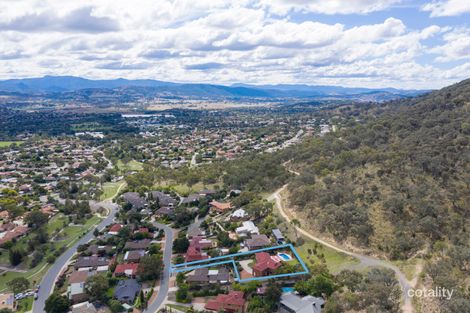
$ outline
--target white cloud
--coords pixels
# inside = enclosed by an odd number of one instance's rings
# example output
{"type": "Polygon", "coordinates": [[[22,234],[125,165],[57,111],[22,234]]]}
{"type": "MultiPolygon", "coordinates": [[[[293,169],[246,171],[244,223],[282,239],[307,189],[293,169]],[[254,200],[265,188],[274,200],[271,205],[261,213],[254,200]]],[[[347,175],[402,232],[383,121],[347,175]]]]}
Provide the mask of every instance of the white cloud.
{"type": "Polygon", "coordinates": [[[465,78],[464,66],[458,70],[438,69],[439,63],[428,65],[419,58],[433,54],[427,60],[435,58],[440,62],[455,61],[465,62],[469,53],[469,36],[467,31],[440,25],[429,25],[420,29],[411,29],[406,19],[395,16],[368,19],[367,13],[390,8],[402,1],[334,0],[323,1],[315,0],[241,0],[237,1],[221,0],[139,0],[138,4],[127,0],[88,0],[74,1],[52,0],[2,0],[0,7],[0,78],[24,77],[46,75],[76,75],[94,78],[149,78],[173,81],[225,83],[239,82],[256,83],[312,83],[374,86],[383,85],[407,87],[430,84],[427,88],[456,77],[465,78]],[[363,14],[354,26],[347,26],[343,15],[336,19],[328,14],[352,14],[363,14]],[[304,19],[294,19],[298,12],[323,14],[323,19],[307,18],[308,14],[300,14],[304,19]],[[443,44],[434,47],[441,39],[443,44]]]}
{"type": "Polygon", "coordinates": [[[292,11],[309,12],[327,14],[350,14],[355,13],[360,14],[364,14],[385,9],[393,5],[401,2],[401,0],[261,0],[260,5],[269,9],[269,11],[275,14],[284,15],[292,11]]]}
{"type": "Polygon", "coordinates": [[[430,15],[431,17],[452,16],[457,16],[466,13],[470,13],[470,1],[466,0],[441,0],[439,1],[434,1],[431,3],[425,4],[422,8],[422,10],[431,12],[430,15]]]}
{"type": "Polygon", "coordinates": [[[437,46],[431,49],[431,52],[439,55],[436,59],[437,62],[445,62],[461,60],[467,59],[470,60],[470,29],[458,29],[446,33],[443,37],[445,43],[439,46],[437,46]]]}

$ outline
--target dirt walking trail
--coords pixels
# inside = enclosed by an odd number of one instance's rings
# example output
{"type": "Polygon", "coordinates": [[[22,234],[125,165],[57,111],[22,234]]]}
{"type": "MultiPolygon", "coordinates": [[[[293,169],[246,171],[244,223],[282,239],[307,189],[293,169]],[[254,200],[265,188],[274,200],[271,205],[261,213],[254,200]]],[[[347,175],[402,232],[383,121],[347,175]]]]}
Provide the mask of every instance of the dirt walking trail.
{"type": "MultiPolygon", "coordinates": [[[[412,303],[411,298],[408,294],[408,290],[416,286],[416,279],[410,282],[402,271],[395,265],[388,261],[379,259],[369,256],[346,250],[346,248],[340,246],[326,241],[301,228],[301,224],[300,227],[294,226],[299,233],[317,242],[334,250],[356,258],[360,261],[362,266],[371,267],[383,267],[388,268],[394,271],[402,289],[403,297],[402,311],[405,313],[413,313],[414,309],[412,303]]],[[[287,187],[287,183],[268,197],[268,201],[274,201],[279,212],[284,219],[289,223],[291,222],[291,217],[286,212],[290,210],[284,207],[281,194],[287,187]]],[[[293,170],[288,171],[298,176],[300,174],[293,170]]]]}

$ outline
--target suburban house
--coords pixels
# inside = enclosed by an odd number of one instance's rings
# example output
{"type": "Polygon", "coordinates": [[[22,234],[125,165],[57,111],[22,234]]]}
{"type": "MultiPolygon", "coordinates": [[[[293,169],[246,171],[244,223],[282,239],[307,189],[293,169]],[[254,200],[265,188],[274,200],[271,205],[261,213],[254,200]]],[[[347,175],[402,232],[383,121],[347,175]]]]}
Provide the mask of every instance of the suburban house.
{"type": "Polygon", "coordinates": [[[259,234],[259,230],[257,226],[251,221],[244,221],[243,223],[242,221],[242,226],[238,227],[235,231],[236,231],[237,235],[241,236],[252,235],[257,235],[259,234]]]}
{"type": "Polygon", "coordinates": [[[190,262],[194,261],[203,260],[208,258],[208,255],[204,252],[201,251],[201,249],[193,246],[189,246],[187,251],[186,254],[185,260],[186,262],[190,262]]]}
{"type": "Polygon", "coordinates": [[[80,282],[76,283],[71,283],[68,288],[67,292],[69,300],[73,303],[79,303],[88,300],[88,294],[86,293],[85,286],[85,282],[80,282]]]}
{"type": "Polygon", "coordinates": [[[272,230],[272,233],[275,239],[278,244],[283,244],[285,243],[285,239],[283,235],[280,230],[276,228],[272,230]]]}
{"type": "Polygon", "coordinates": [[[96,269],[103,266],[108,266],[110,262],[108,258],[104,257],[92,256],[83,256],[78,258],[74,266],[76,270],[81,269],[96,269]]]}
{"type": "Polygon", "coordinates": [[[114,272],[114,276],[121,276],[134,277],[137,275],[138,267],[138,263],[128,263],[124,264],[118,264],[115,269],[114,272]]]}
{"type": "Polygon", "coordinates": [[[123,199],[132,206],[133,209],[138,209],[136,210],[142,209],[147,206],[147,201],[138,194],[140,193],[134,192],[127,192],[122,195],[122,197],[123,199]]]}
{"type": "Polygon", "coordinates": [[[272,275],[273,274],[275,270],[281,266],[281,262],[278,256],[271,256],[269,253],[265,252],[260,252],[255,254],[256,262],[256,264],[252,267],[253,269],[253,274],[256,278],[257,277],[272,275]]]}
{"type": "Polygon", "coordinates": [[[138,263],[143,256],[145,255],[145,251],[143,250],[130,250],[132,251],[127,251],[124,256],[124,261],[128,263],[138,263]]]}
{"type": "Polygon", "coordinates": [[[126,242],[124,249],[127,250],[144,250],[148,249],[151,243],[151,239],[141,239],[143,240],[130,241],[126,242]]]}
{"type": "Polygon", "coordinates": [[[133,234],[150,234],[150,232],[148,228],[146,227],[141,227],[133,232],[135,233],[133,234]]]}
{"type": "Polygon", "coordinates": [[[87,271],[73,271],[69,277],[69,282],[70,284],[79,283],[85,283],[88,277],[93,275],[93,272],[87,271]]]}
{"type": "Polygon", "coordinates": [[[285,293],[281,296],[279,312],[282,313],[321,313],[321,309],[323,308],[325,301],[321,298],[314,297],[309,295],[307,296],[301,297],[295,294],[291,293],[285,293]]]}
{"type": "Polygon", "coordinates": [[[120,280],[117,285],[113,295],[116,299],[122,303],[126,303],[131,305],[134,304],[135,299],[139,292],[140,292],[141,288],[140,284],[134,279],[128,279],[126,280],[120,280]]]}
{"type": "Polygon", "coordinates": [[[223,294],[219,294],[216,298],[208,301],[205,306],[205,309],[217,312],[223,311],[227,313],[240,313],[244,312],[245,301],[244,298],[244,293],[241,291],[230,291],[228,295],[223,294]]]}
{"type": "Polygon", "coordinates": [[[230,278],[230,274],[227,268],[222,268],[213,270],[209,270],[209,268],[199,268],[195,270],[193,275],[189,275],[186,280],[188,283],[197,285],[202,284],[217,283],[221,284],[225,284],[229,283],[230,278]]]}
{"type": "Polygon", "coordinates": [[[175,215],[175,212],[173,208],[171,207],[161,207],[155,212],[155,216],[160,218],[167,217],[171,218],[172,217],[175,215]]]}
{"type": "Polygon", "coordinates": [[[113,251],[114,247],[110,245],[101,246],[95,245],[97,244],[93,244],[89,246],[86,251],[92,255],[99,256],[103,256],[107,254],[109,255],[113,251]]]}
{"type": "Polygon", "coordinates": [[[241,208],[236,210],[230,215],[230,220],[233,221],[240,221],[245,219],[248,218],[249,215],[248,214],[244,209],[241,208]]]}
{"type": "Polygon", "coordinates": [[[194,236],[190,241],[190,245],[198,247],[201,249],[205,249],[210,248],[213,246],[213,242],[209,239],[206,238],[202,236],[194,236]]]}
{"type": "Polygon", "coordinates": [[[232,207],[230,203],[225,203],[216,201],[212,201],[208,204],[210,204],[210,209],[219,213],[223,213],[232,208],[232,207]]]}
{"type": "Polygon", "coordinates": [[[58,213],[59,211],[55,206],[51,204],[47,204],[41,208],[41,212],[44,214],[49,215],[47,216],[51,217],[58,213]]]}
{"type": "Polygon", "coordinates": [[[85,302],[76,304],[71,306],[71,313],[97,313],[98,311],[94,305],[94,304],[91,303],[87,301],[85,302]]]}
{"type": "Polygon", "coordinates": [[[192,204],[199,201],[199,199],[205,197],[198,194],[191,194],[186,197],[182,199],[181,204],[186,204],[184,205],[192,204]]]}
{"type": "Polygon", "coordinates": [[[119,231],[121,230],[123,226],[120,224],[116,224],[112,225],[109,229],[108,232],[109,235],[118,235],[119,231]]]}
{"type": "Polygon", "coordinates": [[[177,205],[178,203],[178,201],[170,196],[160,191],[152,191],[151,194],[152,198],[156,201],[158,200],[158,203],[160,207],[173,207],[177,205]]]}
{"type": "Polygon", "coordinates": [[[190,244],[187,250],[185,258],[186,262],[190,262],[194,261],[203,260],[208,258],[208,255],[204,252],[201,250],[206,249],[212,247],[212,241],[200,236],[195,236],[197,237],[194,237],[190,240],[190,244]]]}
{"type": "Polygon", "coordinates": [[[12,239],[21,237],[25,235],[29,232],[30,229],[26,226],[23,226],[19,225],[21,226],[16,226],[11,230],[1,233],[0,234],[0,245],[2,245],[7,242],[11,241],[12,239]]]}
{"type": "Polygon", "coordinates": [[[245,240],[245,244],[248,249],[250,250],[254,250],[266,247],[271,245],[271,242],[267,236],[263,234],[259,235],[252,235],[250,239],[245,240]]]}

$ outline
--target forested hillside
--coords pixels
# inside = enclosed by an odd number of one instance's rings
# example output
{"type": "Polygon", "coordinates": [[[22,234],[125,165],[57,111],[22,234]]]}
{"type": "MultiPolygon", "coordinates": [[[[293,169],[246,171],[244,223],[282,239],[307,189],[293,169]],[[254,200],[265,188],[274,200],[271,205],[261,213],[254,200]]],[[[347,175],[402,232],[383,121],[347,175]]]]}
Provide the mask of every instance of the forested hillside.
{"type": "Polygon", "coordinates": [[[457,295],[442,305],[444,312],[470,312],[469,290],[464,278],[470,276],[470,218],[470,79],[460,83],[418,98],[389,103],[377,108],[369,108],[340,130],[320,138],[312,139],[287,152],[293,166],[301,174],[289,184],[290,200],[302,216],[306,217],[317,231],[329,234],[340,242],[348,242],[383,254],[392,259],[407,259],[417,254],[427,257],[427,281],[439,286],[457,290],[457,295]]]}

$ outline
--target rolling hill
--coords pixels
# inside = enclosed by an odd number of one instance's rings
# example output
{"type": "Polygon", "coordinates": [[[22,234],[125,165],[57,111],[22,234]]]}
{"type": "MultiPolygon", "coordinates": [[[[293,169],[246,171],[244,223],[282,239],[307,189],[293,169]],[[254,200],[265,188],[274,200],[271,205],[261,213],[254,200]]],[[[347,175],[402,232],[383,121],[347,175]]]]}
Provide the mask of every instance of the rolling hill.
{"type": "Polygon", "coordinates": [[[244,98],[248,97],[263,98],[315,98],[346,99],[370,101],[379,101],[413,96],[427,91],[413,90],[402,90],[390,88],[379,89],[351,88],[336,86],[290,85],[256,85],[236,84],[228,86],[213,84],[198,84],[176,83],[153,80],[129,80],[125,79],[101,80],[93,80],[71,76],[47,76],[38,78],[15,79],[0,81],[0,92],[9,93],[17,93],[29,95],[45,95],[49,97],[74,97],[75,94],[79,96],[85,93],[95,96],[97,90],[101,93],[136,94],[142,97],[153,97],[157,96],[176,97],[213,98],[244,98]]]}
{"type": "Polygon", "coordinates": [[[287,152],[284,160],[291,160],[295,170],[301,173],[289,185],[290,201],[304,225],[311,225],[311,230],[342,243],[360,247],[394,260],[407,260],[415,258],[426,260],[421,283],[428,288],[439,286],[456,292],[451,300],[441,302],[441,312],[467,312],[470,307],[469,281],[464,279],[470,277],[470,212],[470,104],[470,79],[416,98],[395,101],[379,106],[363,108],[361,114],[350,118],[348,122],[338,126],[339,131],[308,140],[287,152]]]}

